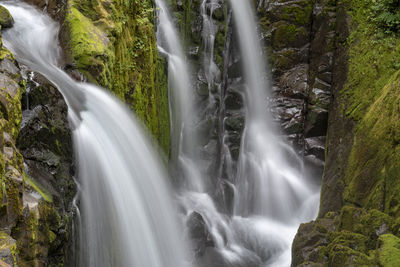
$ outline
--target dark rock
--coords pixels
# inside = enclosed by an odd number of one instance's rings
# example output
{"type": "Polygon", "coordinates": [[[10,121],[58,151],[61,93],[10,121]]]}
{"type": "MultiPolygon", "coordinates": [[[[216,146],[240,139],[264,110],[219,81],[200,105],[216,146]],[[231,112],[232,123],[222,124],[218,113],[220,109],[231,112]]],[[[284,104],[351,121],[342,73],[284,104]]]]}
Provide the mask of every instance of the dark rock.
{"type": "Polygon", "coordinates": [[[299,98],[305,99],[307,97],[308,85],[308,64],[301,64],[283,74],[280,81],[280,94],[286,96],[286,97],[299,98]]]}
{"type": "Polygon", "coordinates": [[[235,90],[228,90],[225,100],[224,99],[226,108],[230,110],[234,110],[241,109],[243,106],[243,100],[244,102],[243,96],[241,93],[235,90]]]}
{"type": "Polygon", "coordinates": [[[309,110],[308,109],[307,119],[304,131],[306,137],[310,137],[321,136],[325,135],[328,125],[328,111],[324,109],[320,108],[316,107],[318,108],[313,108],[309,110]]]}
{"type": "Polygon", "coordinates": [[[70,172],[72,164],[72,148],[71,131],[69,127],[67,115],[67,106],[58,90],[46,79],[42,76],[38,74],[33,74],[33,80],[28,82],[28,87],[31,91],[24,93],[22,102],[23,110],[23,116],[20,133],[17,141],[17,145],[26,160],[27,166],[27,172],[35,180],[41,184],[46,190],[54,195],[56,204],[63,209],[68,209],[75,191],[75,186],[70,172]]]}
{"type": "Polygon", "coordinates": [[[196,257],[200,257],[203,256],[207,247],[213,247],[214,245],[213,241],[209,232],[206,224],[201,214],[197,212],[192,212],[189,216],[186,223],[189,230],[189,235],[192,241],[192,246],[193,244],[196,257]]]}

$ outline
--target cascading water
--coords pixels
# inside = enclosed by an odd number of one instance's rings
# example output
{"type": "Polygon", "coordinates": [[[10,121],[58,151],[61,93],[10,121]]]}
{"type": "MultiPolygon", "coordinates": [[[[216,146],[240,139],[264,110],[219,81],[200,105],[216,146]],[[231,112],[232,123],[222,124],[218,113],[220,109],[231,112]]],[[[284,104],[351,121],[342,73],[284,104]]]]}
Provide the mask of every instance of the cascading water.
{"type": "Polygon", "coordinates": [[[193,161],[197,142],[196,135],[193,130],[196,119],[194,108],[194,98],[191,85],[189,73],[189,68],[186,62],[180,42],[167,8],[164,2],[160,0],[155,0],[158,10],[158,18],[159,22],[157,34],[158,46],[161,53],[167,56],[168,60],[168,81],[171,119],[171,159],[174,176],[184,176],[180,181],[182,187],[198,191],[204,191],[200,170],[193,161]]]}
{"type": "Polygon", "coordinates": [[[269,264],[277,266],[288,266],[290,262],[290,246],[297,228],[300,223],[314,218],[318,209],[318,191],[303,178],[305,173],[298,167],[302,165],[295,152],[279,138],[278,133],[273,124],[268,105],[270,86],[262,59],[263,58],[256,28],[255,18],[249,1],[231,0],[235,25],[239,39],[239,44],[242,56],[242,62],[246,84],[246,93],[245,97],[246,111],[245,129],[243,133],[236,180],[238,192],[235,205],[235,214],[243,216],[257,216],[262,218],[257,220],[264,223],[265,228],[287,227],[287,233],[281,236],[283,253],[269,264]]]}
{"type": "Polygon", "coordinates": [[[58,25],[48,17],[29,5],[16,1],[1,1],[12,12],[15,22],[14,27],[4,32],[4,43],[14,54],[19,61],[33,70],[42,74],[57,86],[65,98],[69,107],[69,117],[72,128],[79,178],[82,188],[81,196],[83,225],[81,243],[82,261],[75,266],[91,266],[95,267],[110,266],[142,267],[147,266],[171,267],[186,266],[185,247],[174,218],[175,208],[170,198],[171,192],[167,183],[168,179],[161,164],[150,143],[143,133],[139,124],[128,109],[121,104],[117,99],[102,89],[88,84],[75,82],[56,65],[59,57],[58,32],[58,25]]]}
{"type": "MultiPolygon", "coordinates": [[[[302,162],[293,150],[279,136],[279,132],[274,125],[268,108],[269,94],[269,85],[256,29],[255,17],[252,11],[250,1],[240,0],[231,0],[236,31],[238,36],[245,81],[245,127],[242,137],[237,173],[232,172],[232,161],[224,141],[224,131],[222,126],[221,139],[222,163],[227,164],[224,170],[234,189],[234,215],[230,217],[219,212],[212,197],[213,193],[204,184],[207,179],[218,180],[218,176],[206,178],[204,172],[196,171],[194,177],[189,171],[182,175],[193,184],[203,185],[200,187],[182,187],[179,199],[188,217],[194,214],[200,215],[212,240],[211,253],[199,261],[204,266],[289,266],[291,243],[300,223],[311,219],[316,216],[318,204],[318,188],[309,185],[303,177],[302,162]]],[[[212,12],[219,1],[205,0],[200,3],[200,11],[203,21],[203,66],[209,90],[216,86],[217,69],[213,59],[216,28],[212,20],[212,12]]],[[[166,41],[170,48],[178,39],[170,18],[167,14],[167,9],[161,0],[156,1],[161,10],[158,41],[162,51],[166,41]]],[[[191,94],[193,89],[188,78],[182,76],[183,72],[176,72],[170,64],[177,60],[169,54],[170,66],[169,79],[176,81],[169,84],[170,90],[176,94],[191,94]],[[180,81],[180,87],[175,83],[180,81]]],[[[178,153],[180,158],[191,162],[190,168],[197,170],[201,163],[201,158],[192,157],[188,159],[188,155],[196,155],[193,150],[186,153],[178,153]]],[[[178,109],[175,105],[182,107],[194,104],[176,96],[171,103],[172,113],[178,109]]],[[[181,62],[185,61],[184,52],[175,50],[174,54],[181,62]]],[[[190,118],[198,118],[203,111],[192,108],[191,111],[197,113],[190,118]]],[[[186,135],[184,128],[180,128],[179,139],[186,135]]],[[[182,49],[180,45],[175,45],[174,49],[182,49]]],[[[187,150],[199,148],[191,145],[187,150]]],[[[222,176],[222,166],[218,174],[222,176]]],[[[224,112],[222,106],[220,112],[224,112]]],[[[190,75],[188,70],[185,74],[190,75]]]]}
{"type": "Polygon", "coordinates": [[[236,183],[239,193],[235,209],[236,214],[245,215],[252,214],[265,216],[282,221],[289,221],[302,203],[311,195],[311,191],[302,179],[302,173],[298,170],[302,160],[297,159],[295,152],[279,138],[268,109],[268,91],[270,87],[262,58],[260,43],[257,37],[256,26],[250,4],[246,1],[236,0],[231,0],[234,15],[235,23],[239,37],[239,43],[242,55],[246,84],[246,92],[245,96],[246,104],[246,124],[242,139],[237,179],[236,183]],[[293,161],[289,162],[288,156],[292,156],[293,161]]]}

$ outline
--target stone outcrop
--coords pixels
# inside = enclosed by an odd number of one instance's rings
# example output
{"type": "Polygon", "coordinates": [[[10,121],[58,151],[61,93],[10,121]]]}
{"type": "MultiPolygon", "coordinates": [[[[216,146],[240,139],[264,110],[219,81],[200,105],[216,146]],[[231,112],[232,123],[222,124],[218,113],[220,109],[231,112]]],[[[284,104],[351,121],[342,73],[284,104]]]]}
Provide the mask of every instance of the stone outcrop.
{"type": "Polygon", "coordinates": [[[336,23],[335,30],[336,36],[333,75],[333,100],[329,113],[326,161],[321,192],[321,203],[318,218],[313,222],[301,225],[292,247],[293,255],[292,266],[398,266],[400,257],[399,250],[399,207],[398,203],[399,173],[398,145],[397,138],[399,129],[398,125],[399,73],[397,48],[398,36],[380,24],[374,24],[374,16],[378,15],[376,6],[383,3],[370,4],[365,1],[336,1],[336,23]]]}

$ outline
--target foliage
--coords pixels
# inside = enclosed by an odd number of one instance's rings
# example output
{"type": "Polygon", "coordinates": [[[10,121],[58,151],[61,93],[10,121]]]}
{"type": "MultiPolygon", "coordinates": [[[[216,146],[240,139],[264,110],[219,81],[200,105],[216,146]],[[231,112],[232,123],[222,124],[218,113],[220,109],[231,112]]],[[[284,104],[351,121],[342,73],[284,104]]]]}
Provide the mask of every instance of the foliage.
{"type": "Polygon", "coordinates": [[[372,16],[371,20],[384,29],[386,33],[393,32],[400,32],[400,0],[373,0],[371,7],[372,16]]]}

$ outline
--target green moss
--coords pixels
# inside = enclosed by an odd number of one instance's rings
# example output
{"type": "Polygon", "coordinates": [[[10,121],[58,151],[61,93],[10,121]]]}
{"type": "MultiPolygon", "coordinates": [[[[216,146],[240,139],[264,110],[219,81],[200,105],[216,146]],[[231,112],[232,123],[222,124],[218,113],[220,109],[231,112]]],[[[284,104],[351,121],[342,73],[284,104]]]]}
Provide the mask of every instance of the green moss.
{"type": "Polygon", "coordinates": [[[0,27],[3,28],[8,28],[13,26],[14,21],[9,11],[4,7],[0,5],[0,27]]]}
{"type": "Polygon", "coordinates": [[[275,31],[273,31],[272,36],[272,45],[274,49],[281,49],[289,47],[296,47],[294,48],[300,47],[307,43],[308,37],[308,32],[306,28],[282,21],[275,23],[274,27],[276,27],[275,31]]]}
{"type": "Polygon", "coordinates": [[[117,96],[131,107],[144,122],[167,153],[169,144],[166,140],[169,136],[169,117],[164,115],[167,98],[166,80],[161,77],[166,74],[159,71],[163,67],[158,59],[158,54],[153,23],[153,6],[150,0],[141,1],[137,0],[127,1],[118,0],[106,4],[102,1],[98,0],[91,1],[87,0],[81,1],[69,0],[69,10],[65,21],[69,30],[69,39],[70,53],[79,70],[87,76],[89,80],[109,89],[117,96]]]}
{"type": "Polygon", "coordinates": [[[395,267],[400,266],[400,239],[397,237],[391,234],[386,234],[379,237],[379,240],[381,244],[379,250],[378,249],[380,266],[387,267],[395,267]]]}
{"type": "Polygon", "coordinates": [[[103,82],[106,80],[106,67],[101,57],[106,58],[112,56],[111,51],[107,48],[109,41],[106,35],[98,28],[74,6],[74,2],[69,1],[69,8],[66,14],[65,22],[68,27],[70,34],[70,43],[68,47],[70,51],[69,52],[77,64],[77,67],[81,70],[85,70],[89,79],[93,81],[94,79],[87,71],[92,74],[93,73],[100,77],[103,82]]]}
{"type": "Polygon", "coordinates": [[[349,186],[346,188],[344,196],[346,201],[358,203],[363,206],[380,209],[397,216],[400,215],[399,211],[400,185],[397,179],[400,173],[400,146],[400,131],[399,114],[400,94],[397,89],[400,85],[400,72],[396,72],[391,78],[386,86],[381,89],[380,95],[371,106],[357,127],[355,135],[354,145],[351,152],[346,175],[346,182],[349,186]],[[383,195],[386,196],[384,200],[383,195]]]}
{"type": "Polygon", "coordinates": [[[303,26],[308,25],[311,23],[314,1],[306,1],[300,5],[295,4],[291,5],[288,5],[283,8],[283,13],[282,15],[285,20],[291,21],[296,24],[299,25],[303,26]]]}
{"type": "Polygon", "coordinates": [[[42,196],[45,201],[49,202],[53,202],[52,196],[48,191],[43,188],[30,177],[28,175],[24,175],[24,178],[27,184],[29,185],[37,192],[42,196]]]}
{"type": "Polygon", "coordinates": [[[362,0],[345,0],[345,6],[352,19],[351,33],[347,43],[349,50],[349,64],[346,83],[339,97],[342,104],[342,113],[350,120],[355,121],[353,145],[347,163],[341,164],[346,167],[343,178],[339,179],[339,183],[343,183],[345,189],[343,195],[344,205],[341,210],[336,231],[329,232],[330,242],[324,254],[329,258],[329,263],[333,266],[347,266],[351,264],[355,266],[399,266],[389,255],[397,252],[397,237],[388,233],[398,234],[399,224],[397,219],[400,215],[400,184],[398,180],[400,172],[400,93],[398,89],[400,85],[400,38],[395,35],[387,35],[380,29],[371,24],[369,17],[370,1],[362,0]]]}
{"type": "Polygon", "coordinates": [[[349,7],[349,12],[353,21],[353,27],[356,27],[352,31],[348,42],[350,46],[350,55],[348,77],[343,93],[348,101],[346,108],[347,115],[357,120],[361,119],[369,107],[380,94],[381,91],[391,78],[396,71],[400,69],[400,38],[394,35],[387,35],[381,30],[370,23],[368,16],[371,5],[370,1],[360,0],[351,1],[347,0],[349,7]]]}

